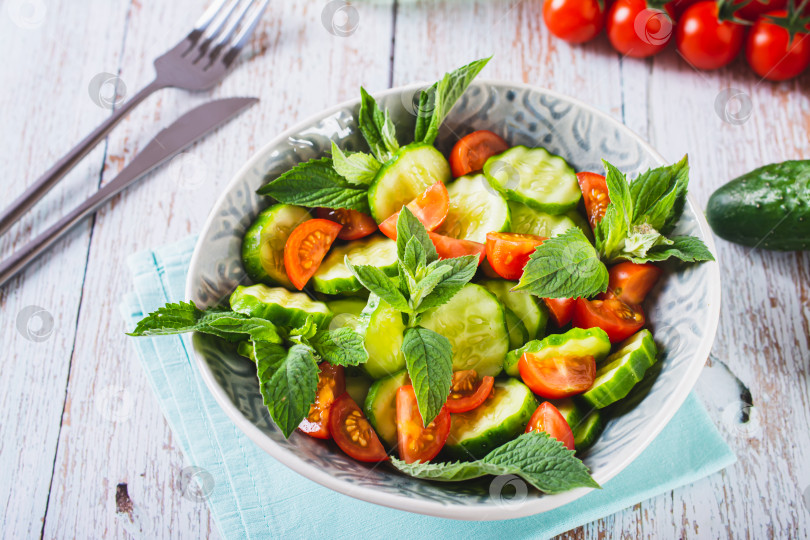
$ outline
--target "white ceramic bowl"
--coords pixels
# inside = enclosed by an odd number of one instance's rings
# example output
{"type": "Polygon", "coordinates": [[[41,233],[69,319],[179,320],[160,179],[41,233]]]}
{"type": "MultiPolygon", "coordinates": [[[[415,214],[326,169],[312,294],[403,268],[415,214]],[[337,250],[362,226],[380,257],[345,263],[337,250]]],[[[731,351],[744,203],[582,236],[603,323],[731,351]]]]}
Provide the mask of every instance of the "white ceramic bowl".
{"type": "MultiPolygon", "coordinates": [[[[201,335],[194,335],[194,351],[199,369],[211,392],[235,424],[268,453],[298,473],[336,491],[366,501],[408,511],[454,519],[487,520],[523,517],[553,509],[585,495],[590,489],[578,489],[552,496],[530,490],[525,497],[501,498],[499,484],[487,479],[459,484],[433,483],[404,476],[386,465],[371,467],[348,458],[331,442],[317,440],[296,432],[287,441],[274,426],[260,396],[254,364],[237,355],[232,347],[201,335]]],[[[710,351],[719,318],[720,280],[716,261],[668,270],[652,294],[647,315],[662,352],[658,365],[625,400],[626,404],[609,423],[597,443],[583,457],[596,481],[603,485],[636,458],[671,419],[693,386],[710,351]]],[[[436,145],[446,153],[459,136],[476,129],[491,129],[513,144],[544,147],[562,156],[578,170],[601,171],[603,157],[631,176],[664,163],[660,155],[626,127],[605,114],[574,99],[541,88],[502,82],[475,82],[468,90],[443,125],[436,145]]],[[[353,100],[321,113],[279,135],[253,156],[230,182],[208,217],[195,249],[186,286],[186,298],[203,307],[224,302],[237,284],[248,282],[239,259],[242,234],[268,200],[255,194],[267,175],[277,175],[301,161],[327,154],[332,139],[343,149],[365,149],[354,120],[360,100],[353,100]]],[[[388,90],[376,96],[381,105],[391,109],[401,141],[411,140],[415,118],[413,101],[422,87],[416,85],[388,90]]],[[[689,200],[676,233],[697,235],[715,252],[708,226],[700,210],[689,200]]]]}

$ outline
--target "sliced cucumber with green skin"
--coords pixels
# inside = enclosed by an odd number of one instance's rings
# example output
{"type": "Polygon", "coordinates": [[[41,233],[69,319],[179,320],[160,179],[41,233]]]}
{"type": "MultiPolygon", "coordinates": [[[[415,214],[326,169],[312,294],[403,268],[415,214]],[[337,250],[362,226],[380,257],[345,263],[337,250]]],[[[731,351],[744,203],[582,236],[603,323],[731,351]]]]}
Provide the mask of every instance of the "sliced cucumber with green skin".
{"type": "Polygon", "coordinates": [[[364,334],[364,345],[369,357],[363,367],[370,376],[377,379],[396,373],[405,368],[405,358],[401,350],[405,328],[401,313],[391,307],[384,301],[375,295],[369,297],[369,303],[361,316],[362,320],[360,329],[364,334]]]}
{"type": "Polygon", "coordinates": [[[308,220],[312,217],[304,207],[286,204],[276,204],[262,211],[247,230],[242,243],[242,259],[248,276],[255,282],[271,285],[281,285],[289,288],[293,287],[286,273],[283,254],[286,241],[292,231],[301,223],[308,220]]]}
{"type": "Polygon", "coordinates": [[[329,327],[333,329],[345,326],[356,330],[360,323],[360,316],[368,301],[360,298],[347,298],[327,301],[326,305],[334,315],[329,327]]]}
{"type": "Polygon", "coordinates": [[[595,407],[603,408],[625,397],[635,385],[643,379],[645,372],[657,361],[657,349],[651,333],[647,329],[643,329],[620,344],[619,349],[608,357],[604,364],[598,368],[593,386],[581,396],[585,400],[595,407]]]}
{"type": "Polygon", "coordinates": [[[374,381],[363,372],[359,370],[351,371],[347,369],[345,372],[345,381],[346,391],[358,405],[362,405],[365,401],[371,386],[374,381]]]}
{"type": "Polygon", "coordinates": [[[573,328],[563,334],[552,334],[541,340],[531,341],[519,349],[510,351],[507,355],[505,366],[506,373],[515,377],[519,376],[518,362],[524,353],[529,352],[536,354],[540,358],[566,356],[576,357],[593,356],[598,363],[608,355],[611,345],[607,334],[599,328],[582,329],[578,328],[573,328]]]}
{"type": "Polygon", "coordinates": [[[581,452],[593,446],[604,429],[604,424],[600,410],[594,410],[582,421],[573,429],[575,448],[577,452],[581,452]]]}
{"type": "Polygon", "coordinates": [[[572,398],[563,398],[565,399],[549,400],[557,409],[566,421],[573,432],[586,416],[585,412],[572,398]]]}
{"type": "Polygon", "coordinates": [[[523,432],[531,416],[538,406],[537,400],[529,388],[517,379],[497,380],[494,385],[494,395],[478,407],[469,412],[451,415],[451,429],[445,447],[446,453],[455,458],[465,460],[482,458],[492,450],[513,439],[523,432]]]}
{"type": "Polygon", "coordinates": [[[376,381],[370,387],[364,403],[364,411],[367,418],[378,435],[388,447],[394,447],[397,443],[396,410],[396,395],[399,388],[410,383],[407,371],[403,370],[397,373],[376,381]]]}
{"type": "Polygon", "coordinates": [[[581,193],[574,170],[562,157],[551,154],[542,147],[530,148],[523,146],[515,146],[500,154],[489,158],[483,167],[483,171],[492,187],[504,194],[507,199],[519,202],[537,210],[553,214],[562,214],[575,208],[581,197],[581,193]]]}
{"type": "Polygon", "coordinates": [[[512,310],[505,306],[503,306],[509,338],[509,348],[514,349],[519,347],[526,343],[530,339],[528,330],[524,324],[512,310]]]}
{"type": "Polygon", "coordinates": [[[263,318],[272,322],[278,326],[286,328],[294,328],[299,327],[305,323],[308,317],[312,317],[314,322],[318,327],[323,328],[329,323],[333,315],[325,303],[312,300],[306,293],[291,292],[282,287],[269,287],[262,284],[248,286],[238,286],[230,297],[231,310],[253,317],[263,318]]]}
{"type": "Polygon", "coordinates": [[[447,303],[424,313],[421,325],[448,338],[453,348],[453,371],[475,369],[480,376],[495,376],[502,371],[504,360],[509,347],[509,338],[503,306],[493,294],[480,285],[468,283],[447,303]]]}
{"type": "Polygon", "coordinates": [[[528,334],[525,340],[516,347],[510,345],[510,350],[521,346],[531,339],[543,337],[548,319],[549,313],[544,303],[536,301],[534,296],[524,291],[510,291],[518,282],[502,280],[485,280],[480,283],[497,297],[507,308],[511,310],[524,325],[528,334]]]}
{"type": "Polygon", "coordinates": [[[477,174],[460,177],[446,187],[450,198],[448,214],[442,224],[435,232],[452,238],[469,240],[485,244],[487,232],[509,231],[510,225],[510,212],[506,200],[489,185],[483,174],[477,174]]]}
{"type": "Polygon", "coordinates": [[[549,238],[563,233],[573,227],[578,227],[585,233],[588,238],[592,238],[592,229],[576,209],[560,215],[554,215],[536,210],[524,204],[509,200],[509,205],[511,216],[511,232],[523,234],[529,234],[549,238]]]}
{"type": "Polygon", "coordinates": [[[436,182],[448,182],[452,177],[449,164],[441,152],[431,145],[423,143],[413,143],[403,147],[387,162],[378,171],[369,190],[369,204],[372,215],[379,224],[400,209],[436,182]]]}
{"type": "Polygon", "coordinates": [[[353,241],[343,245],[332,248],[312,278],[311,282],[314,289],[319,292],[330,295],[356,292],[362,289],[362,285],[350,271],[345,262],[346,255],[354,265],[371,265],[383,270],[389,277],[397,274],[397,251],[396,242],[379,234],[364,239],[353,241]]]}

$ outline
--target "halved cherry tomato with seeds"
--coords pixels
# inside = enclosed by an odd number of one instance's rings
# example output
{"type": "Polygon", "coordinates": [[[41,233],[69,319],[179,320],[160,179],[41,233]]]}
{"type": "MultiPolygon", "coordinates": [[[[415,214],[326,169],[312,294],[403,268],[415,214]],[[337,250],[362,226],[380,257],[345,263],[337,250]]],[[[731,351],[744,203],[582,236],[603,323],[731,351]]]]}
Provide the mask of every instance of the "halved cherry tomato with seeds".
{"type": "Polygon", "coordinates": [[[493,132],[486,130],[479,130],[466,135],[457,142],[451,151],[449,161],[453,176],[458,177],[481,170],[489,157],[502,153],[509,148],[509,144],[502,138],[493,132]]]}
{"type": "MultiPolygon", "coordinates": [[[[442,182],[437,182],[428,188],[405,206],[419,219],[428,231],[432,231],[440,225],[446,217],[449,209],[449,195],[446,188],[442,182]]],[[[378,225],[382,233],[395,241],[397,234],[396,226],[399,215],[399,210],[378,225]]]]}
{"type": "Polygon", "coordinates": [[[627,304],[634,305],[641,304],[661,275],[662,270],[651,263],[637,264],[628,261],[617,264],[609,269],[609,279],[608,292],[604,295],[603,299],[614,297],[627,304]]]}
{"type": "Polygon", "coordinates": [[[359,407],[347,393],[343,393],[333,404],[329,416],[329,429],[334,440],[345,453],[356,460],[366,462],[378,462],[387,460],[388,456],[376,433],[364,415],[359,407]]]}
{"type": "Polygon", "coordinates": [[[315,438],[326,439],[330,438],[329,423],[329,413],[335,398],[345,392],[345,379],[343,367],[333,365],[327,362],[322,362],[319,366],[320,371],[318,381],[316,399],[311,406],[307,416],[298,427],[299,430],[315,438]]]}
{"type": "Polygon", "coordinates": [[[558,328],[562,327],[571,322],[573,315],[576,299],[572,298],[543,298],[544,302],[548,308],[551,316],[558,328]]]}
{"type": "Polygon", "coordinates": [[[535,411],[531,417],[525,431],[527,433],[532,431],[545,432],[560,441],[570,450],[575,450],[574,437],[572,430],[565,419],[556,407],[549,402],[543,402],[535,411]]]}
{"type": "Polygon", "coordinates": [[[588,390],[593,384],[596,372],[595,360],[593,356],[555,356],[543,357],[535,353],[525,352],[519,361],[518,366],[521,378],[524,382],[535,394],[548,399],[556,399],[568,397],[582,393],[588,390]]]}
{"type": "Polygon", "coordinates": [[[531,254],[535,252],[536,247],[542,244],[547,238],[528,234],[493,232],[487,234],[486,246],[487,260],[498,275],[508,280],[517,280],[522,276],[524,268],[528,261],[531,254]]]}
{"type": "Polygon", "coordinates": [[[467,412],[476,408],[484,402],[492,393],[494,382],[493,376],[485,376],[480,380],[475,370],[454,371],[450,392],[446,404],[447,409],[451,413],[460,413],[467,412]]]}
{"type": "Polygon", "coordinates": [[[640,306],[627,304],[616,298],[589,300],[578,298],[574,308],[573,327],[586,328],[598,327],[605,331],[612,343],[618,343],[636,333],[644,324],[645,318],[640,306]]]}
{"type": "Polygon", "coordinates": [[[396,402],[396,418],[398,437],[398,449],[400,458],[407,463],[412,463],[416,461],[426,462],[436,457],[444,445],[450,432],[451,420],[447,407],[443,406],[436,418],[425,427],[423,423],[423,419],[419,411],[413,385],[401,386],[397,391],[396,402]]]}
{"type": "Polygon", "coordinates": [[[586,172],[577,173],[577,179],[583,196],[587,217],[592,229],[595,229],[597,224],[604,216],[607,207],[610,201],[605,177],[596,173],[586,172]]]}
{"type": "Polygon", "coordinates": [[[312,219],[302,223],[296,227],[287,239],[284,250],[284,264],[289,279],[297,289],[301,290],[316,271],[343,226],[330,220],[322,219],[312,219]]]}
{"type": "Polygon", "coordinates": [[[344,226],[343,227],[337,237],[342,240],[354,240],[362,238],[371,234],[377,230],[377,223],[371,216],[355,210],[345,209],[318,208],[316,211],[316,216],[321,219],[331,220],[344,226]]]}
{"type": "Polygon", "coordinates": [[[469,255],[475,255],[479,257],[479,265],[485,259],[486,253],[486,245],[469,240],[456,239],[430,232],[428,234],[435,247],[440,259],[445,259],[459,257],[469,255]]]}

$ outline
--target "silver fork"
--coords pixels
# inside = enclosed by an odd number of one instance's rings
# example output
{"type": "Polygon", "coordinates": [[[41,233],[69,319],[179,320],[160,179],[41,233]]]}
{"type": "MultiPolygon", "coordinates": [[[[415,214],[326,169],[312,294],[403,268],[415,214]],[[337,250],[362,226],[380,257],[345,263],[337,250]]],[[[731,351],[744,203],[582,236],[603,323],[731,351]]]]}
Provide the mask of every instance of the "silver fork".
{"type": "Polygon", "coordinates": [[[127,101],[91,133],[47,171],[6,209],[0,214],[0,234],[4,233],[28,210],[40,199],[95,146],[102,140],[117,123],[146,98],[158,90],[171,87],[193,91],[200,91],[210,89],[225,78],[246,43],[258,24],[270,0],[214,0],[195,24],[193,30],[175,46],[154,61],[156,76],[154,80],[127,101]]]}

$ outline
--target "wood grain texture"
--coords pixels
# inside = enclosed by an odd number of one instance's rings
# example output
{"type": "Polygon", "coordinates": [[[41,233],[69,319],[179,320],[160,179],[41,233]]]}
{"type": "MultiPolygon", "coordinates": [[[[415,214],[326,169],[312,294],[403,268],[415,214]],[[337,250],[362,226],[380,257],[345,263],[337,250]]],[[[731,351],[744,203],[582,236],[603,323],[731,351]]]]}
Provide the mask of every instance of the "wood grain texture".
{"type": "MultiPolygon", "coordinates": [[[[371,91],[416,81],[432,81],[449,69],[478,57],[495,55],[481,77],[531,83],[572,95],[622,120],[672,161],[689,152],[693,172],[691,190],[701,206],[722,183],[763,163],[810,156],[810,73],[788,84],[759,83],[740,59],[726,69],[707,74],[694,72],[671,48],[652,60],[621,59],[603,37],[577,48],[551,38],[541,22],[542,2],[531,0],[358,3],[359,28],[346,38],[330,34],[320,20],[326,1],[297,1],[272,4],[239,68],[214,92],[196,95],[168,89],[144,103],[10,234],[0,239],[4,255],[114,176],[152,135],[184,111],[213,97],[259,95],[262,102],[115,200],[0,293],[4,361],[0,365],[0,536],[15,537],[186,537],[217,536],[205,504],[183,498],[176,485],[185,464],[126,338],[117,311],[118,299],[131,288],[124,260],[131,253],[173,241],[197,231],[227,180],[256,149],[280,131],[318,111],[355,96],[361,83],[371,91]],[[17,318],[27,306],[41,306],[53,319],[51,335],[37,342],[38,316],[19,331],[17,318]],[[745,121],[734,121],[741,100],[752,107],[745,121]],[[724,122],[725,95],[738,94],[724,122]]],[[[717,242],[724,286],[720,328],[710,362],[696,387],[720,429],[739,456],[739,463],[719,474],[645,502],[564,535],[573,538],[639,538],[798,537],[810,531],[810,510],[801,497],[810,484],[810,383],[810,257],[805,253],[777,254],[717,242]]],[[[97,72],[119,74],[131,94],[150,80],[152,59],[186,31],[205,3],[198,0],[144,3],[132,0],[47,3],[45,17],[35,29],[8,10],[15,0],[0,1],[0,47],[10,68],[0,71],[0,103],[5,119],[0,156],[3,194],[8,200],[109,112],[92,101],[87,86],[97,72]]]]}

